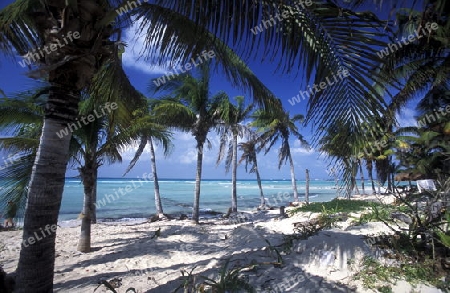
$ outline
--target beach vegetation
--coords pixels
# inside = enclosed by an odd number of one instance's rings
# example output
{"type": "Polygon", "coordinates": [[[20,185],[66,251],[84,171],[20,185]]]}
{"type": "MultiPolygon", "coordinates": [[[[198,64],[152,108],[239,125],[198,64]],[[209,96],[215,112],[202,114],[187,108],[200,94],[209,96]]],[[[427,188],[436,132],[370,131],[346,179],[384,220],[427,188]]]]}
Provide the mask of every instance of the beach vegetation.
{"type": "Polygon", "coordinates": [[[450,178],[443,181],[438,181],[438,187],[436,191],[426,191],[420,194],[413,191],[407,191],[402,195],[396,195],[398,206],[384,207],[385,212],[380,212],[379,208],[374,208],[372,216],[385,224],[395,234],[378,237],[372,244],[382,249],[384,257],[390,260],[389,265],[380,263],[372,258],[366,258],[363,263],[364,269],[355,276],[363,281],[364,285],[369,288],[375,288],[384,282],[392,282],[399,279],[403,279],[412,284],[424,282],[445,290],[449,290],[448,281],[448,256],[450,252],[449,240],[450,236],[449,226],[450,222],[450,217],[445,204],[448,200],[450,188],[450,178]],[[400,219],[403,223],[403,230],[397,223],[400,219]]]}
{"type": "Polygon", "coordinates": [[[328,211],[332,211],[335,213],[349,213],[363,211],[374,206],[379,204],[377,203],[373,203],[368,201],[362,200],[356,200],[340,199],[336,198],[328,202],[313,202],[308,205],[293,208],[287,211],[291,216],[297,214],[295,213],[304,212],[320,213],[325,210],[328,211]]]}
{"type": "Polygon", "coordinates": [[[239,292],[243,292],[254,293],[255,291],[254,287],[249,282],[247,278],[242,274],[242,270],[249,268],[236,266],[232,268],[229,267],[231,259],[227,259],[218,271],[217,276],[209,277],[201,275],[196,275],[192,273],[196,267],[192,268],[191,271],[181,270],[183,282],[173,291],[175,293],[181,290],[186,293],[190,292],[195,293],[216,293],[239,292]]]}
{"type": "Polygon", "coordinates": [[[220,269],[216,278],[215,279],[203,276],[199,277],[204,280],[201,286],[205,292],[217,293],[238,292],[242,292],[254,293],[255,291],[254,287],[250,284],[247,278],[241,273],[244,268],[239,266],[237,267],[229,268],[230,259],[227,259],[224,264],[220,269]]]}
{"type": "Polygon", "coordinates": [[[384,264],[371,257],[365,257],[361,263],[362,267],[353,277],[356,280],[361,280],[365,288],[376,290],[379,292],[392,292],[392,287],[398,280],[404,280],[413,285],[413,286],[422,283],[428,284],[444,290],[449,290],[450,288],[443,278],[441,274],[433,269],[436,264],[434,261],[428,259],[423,262],[416,262],[413,258],[405,259],[403,261],[392,264],[384,264]]]}
{"type": "Polygon", "coordinates": [[[360,225],[365,224],[369,222],[379,221],[386,222],[390,222],[393,220],[391,216],[394,211],[398,211],[399,209],[398,208],[386,205],[378,204],[372,204],[371,208],[361,213],[361,214],[358,218],[354,220],[354,224],[360,225]]]}
{"type": "MultiPolygon", "coordinates": [[[[265,239],[264,239],[267,244],[267,249],[269,253],[271,256],[276,258],[276,263],[274,263],[274,266],[277,267],[281,267],[283,264],[283,259],[281,254],[280,251],[277,246],[272,245],[269,240],[265,239]]],[[[284,243],[282,244],[283,250],[285,250],[284,243]]]]}

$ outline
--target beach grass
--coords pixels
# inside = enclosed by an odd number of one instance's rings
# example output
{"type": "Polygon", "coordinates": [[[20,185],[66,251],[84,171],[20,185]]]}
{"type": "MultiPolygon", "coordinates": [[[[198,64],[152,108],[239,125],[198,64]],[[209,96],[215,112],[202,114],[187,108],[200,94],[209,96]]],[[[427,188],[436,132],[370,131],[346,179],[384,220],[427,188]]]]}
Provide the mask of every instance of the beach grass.
{"type": "Polygon", "coordinates": [[[325,210],[327,211],[331,211],[335,213],[344,213],[357,212],[362,211],[368,208],[371,208],[375,206],[380,206],[381,204],[373,202],[362,200],[335,199],[331,201],[327,202],[314,202],[304,206],[295,208],[289,211],[290,214],[293,215],[300,212],[306,212],[321,213],[325,210]]]}

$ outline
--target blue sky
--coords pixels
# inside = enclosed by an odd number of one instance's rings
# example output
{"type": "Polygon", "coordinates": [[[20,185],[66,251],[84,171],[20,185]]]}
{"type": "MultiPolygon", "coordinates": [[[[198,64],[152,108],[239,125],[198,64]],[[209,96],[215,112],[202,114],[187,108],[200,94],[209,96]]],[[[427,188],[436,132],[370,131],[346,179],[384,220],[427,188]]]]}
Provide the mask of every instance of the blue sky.
{"type": "MultiPolygon", "coordinates": [[[[306,114],[306,99],[293,106],[287,101],[301,90],[307,90],[301,87],[303,77],[275,72],[276,65],[268,61],[261,63],[259,58],[254,58],[247,64],[260,79],[277,97],[281,99],[286,110],[293,114],[306,114]]],[[[164,157],[159,147],[157,147],[157,156],[158,174],[160,178],[177,178],[190,179],[195,178],[196,158],[195,139],[188,133],[177,133],[173,137],[174,150],[169,157],[164,157]]],[[[139,57],[142,46],[141,37],[134,41],[136,35],[132,28],[124,32],[123,40],[128,43],[123,59],[124,68],[132,84],[145,95],[150,96],[147,89],[151,79],[159,77],[167,72],[165,68],[157,67],[139,57]]],[[[28,89],[37,82],[26,76],[27,69],[21,67],[17,62],[23,60],[19,55],[12,59],[0,55],[0,88],[8,94],[28,89]]],[[[306,167],[310,170],[311,178],[318,178],[323,179],[330,178],[327,174],[327,163],[324,157],[314,150],[306,150],[300,147],[298,142],[292,139],[291,143],[297,179],[303,179],[306,167]]],[[[262,178],[267,179],[290,179],[289,165],[284,165],[279,171],[277,153],[279,146],[275,146],[267,155],[260,154],[258,163],[262,178]]],[[[218,136],[213,132],[208,136],[214,148],[205,152],[203,164],[203,179],[220,179],[231,178],[231,174],[226,174],[223,165],[216,167],[215,163],[218,150],[218,136]]],[[[99,177],[121,177],[134,153],[137,146],[130,146],[128,150],[122,154],[124,159],[124,163],[107,166],[101,166],[99,173],[99,177]]],[[[243,95],[250,101],[250,97],[242,92],[230,86],[219,71],[213,77],[211,92],[224,91],[231,97],[243,95]]],[[[127,177],[136,177],[150,171],[150,159],[149,150],[147,149],[137,164],[127,177]]],[[[414,111],[408,109],[399,117],[403,124],[412,124],[414,111]]],[[[245,169],[241,165],[238,170],[238,179],[255,179],[254,174],[246,174],[245,169]]],[[[311,141],[312,134],[309,127],[299,129],[307,140],[311,141]]],[[[69,169],[66,176],[76,176],[78,171],[69,169]]],[[[0,4],[0,8],[13,1],[6,1],[7,3],[0,4]]]]}

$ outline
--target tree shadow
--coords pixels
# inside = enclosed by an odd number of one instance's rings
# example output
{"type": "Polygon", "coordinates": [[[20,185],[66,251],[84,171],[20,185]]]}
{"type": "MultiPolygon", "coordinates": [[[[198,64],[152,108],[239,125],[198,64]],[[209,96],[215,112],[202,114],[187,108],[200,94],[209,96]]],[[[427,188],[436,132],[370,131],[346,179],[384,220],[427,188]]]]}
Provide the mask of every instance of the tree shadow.
{"type": "Polygon", "coordinates": [[[117,292],[122,292],[129,287],[146,288],[147,292],[159,292],[170,293],[184,281],[180,270],[190,271],[194,267],[194,274],[215,278],[226,259],[231,259],[230,265],[246,266],[257,263],[263,263],[254,271],[247,271],[243,274],[250,284],[258,284],[258,292],[301,292],[322,292],[355,292],[353,288],[331,281],[304,269],[307,264],[317,262],[319,266],[324,252],[333,252],[338,269],[344,267],[352,257],[361,252],[360,244],[364,246],[363,237],[332,230],[322,231],[306,240],[294,240],[290,255],[282,255],[286,263],[280,269],[270,264],[277,261],[276,253],[268,247],[267,240],[281,252],[284,240],[283,235],[260,226],[256,227],[249,223],[225,226],[211,224],[203,225],[188,225],[171,222],[161,226],[160,236],[152,238],[156,226],[152,226],[150,231],[143,228],[138,230],[143,236],[137,239],[129,238],[134,232],[119,233],[123,237],[115,237],[101,242],[111,244],[101,247],[101,254],[97,254],[98,250],[86,255],[91,258],[78,261],[74,259],[66,265],[56,268],[54,290],[59,293],[78,288],[91,293],[100,279],[123,278],[123,284],[117,292]],[[63,275],[76,269],[83,271],[78,279],[67,280],[63,275]],[[343,244],[335,241],[344,237],[349,240],[343,244]],[[84,271],[95,265],[96,270],[84,271]],[[356,244],[351,246],[347,242],[356,244]],[[176,236],[183,235],[182,239],[176,236]]]}

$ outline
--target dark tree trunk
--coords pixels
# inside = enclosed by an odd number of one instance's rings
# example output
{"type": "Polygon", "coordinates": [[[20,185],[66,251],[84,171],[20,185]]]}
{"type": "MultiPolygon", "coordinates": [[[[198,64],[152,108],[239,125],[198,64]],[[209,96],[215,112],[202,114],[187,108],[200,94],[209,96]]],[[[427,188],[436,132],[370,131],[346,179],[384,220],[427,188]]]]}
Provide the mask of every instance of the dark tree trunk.
{"type": "MultiPolygon", "coordinates": [[[[57,223],[65,180],[66,169],[69,156],[69,147],[71,136],[70,132],[60,138],[56,134],[66,127],[67,123],[74,122],[78,111],[79,92],[75,90],[72,92],[68,89],[72,88],[70,84],[62,85],[53,86],[49,94],[45,112],[44,124],[29,186],[27,200],[27,207],[25,212],[21,250],[17,269],[16,288],[16,293],[46,293],[53,292],[53,284],[55,253],[55,242],[57,223]]],[[[76,77],[65,76],[68,82],[76,82],[76,77]]]]}
{"type": "Polygon", "coordinates": [[[65,180],[65,176],[69,153],[70,140],[72,135],[70,130],[65,127],[74,122],[78,114],[78,104],[80,97],[80,93],[92,80],[94,75],[101,66],[103,61],[108,59],[113,50],[102,50],[110,40],[111,30],[99,24],[107,12],[97,1],[69,1],[55,0],[53,1],[38,1],[41,5],[36,4],[35,10],[43,14],[40,21],[46,21],[40,25],[41,33],[48,39],[38,41],[44,42],[47,47],[58,46],[56,39],[62,39],[69,31],[79,33],[79,38],[58,49],[56,53],[47,55],[43,59],[48,67],[40,72],[49,71],[47,79],[51,87],[45,109],[44,123],[39,146],[34,164],[31,178],[29,184],[23,230],[23,239],[17,271],[16,284],[16,293],[48,293],[53,292],[53,280],[54,272],[56,228],[65,180]],[[84,8],[89,2],[89,9],[83,9],[84,17],[79,17],[76,9],[84,8]],[[42,231],[51,226],[51,233],[42,231]],[[61,135],[64,129],[68,130],[67,135],[61,135]],[[69,60],[63,58],[67,57],[76,57],[69,60]]]}

